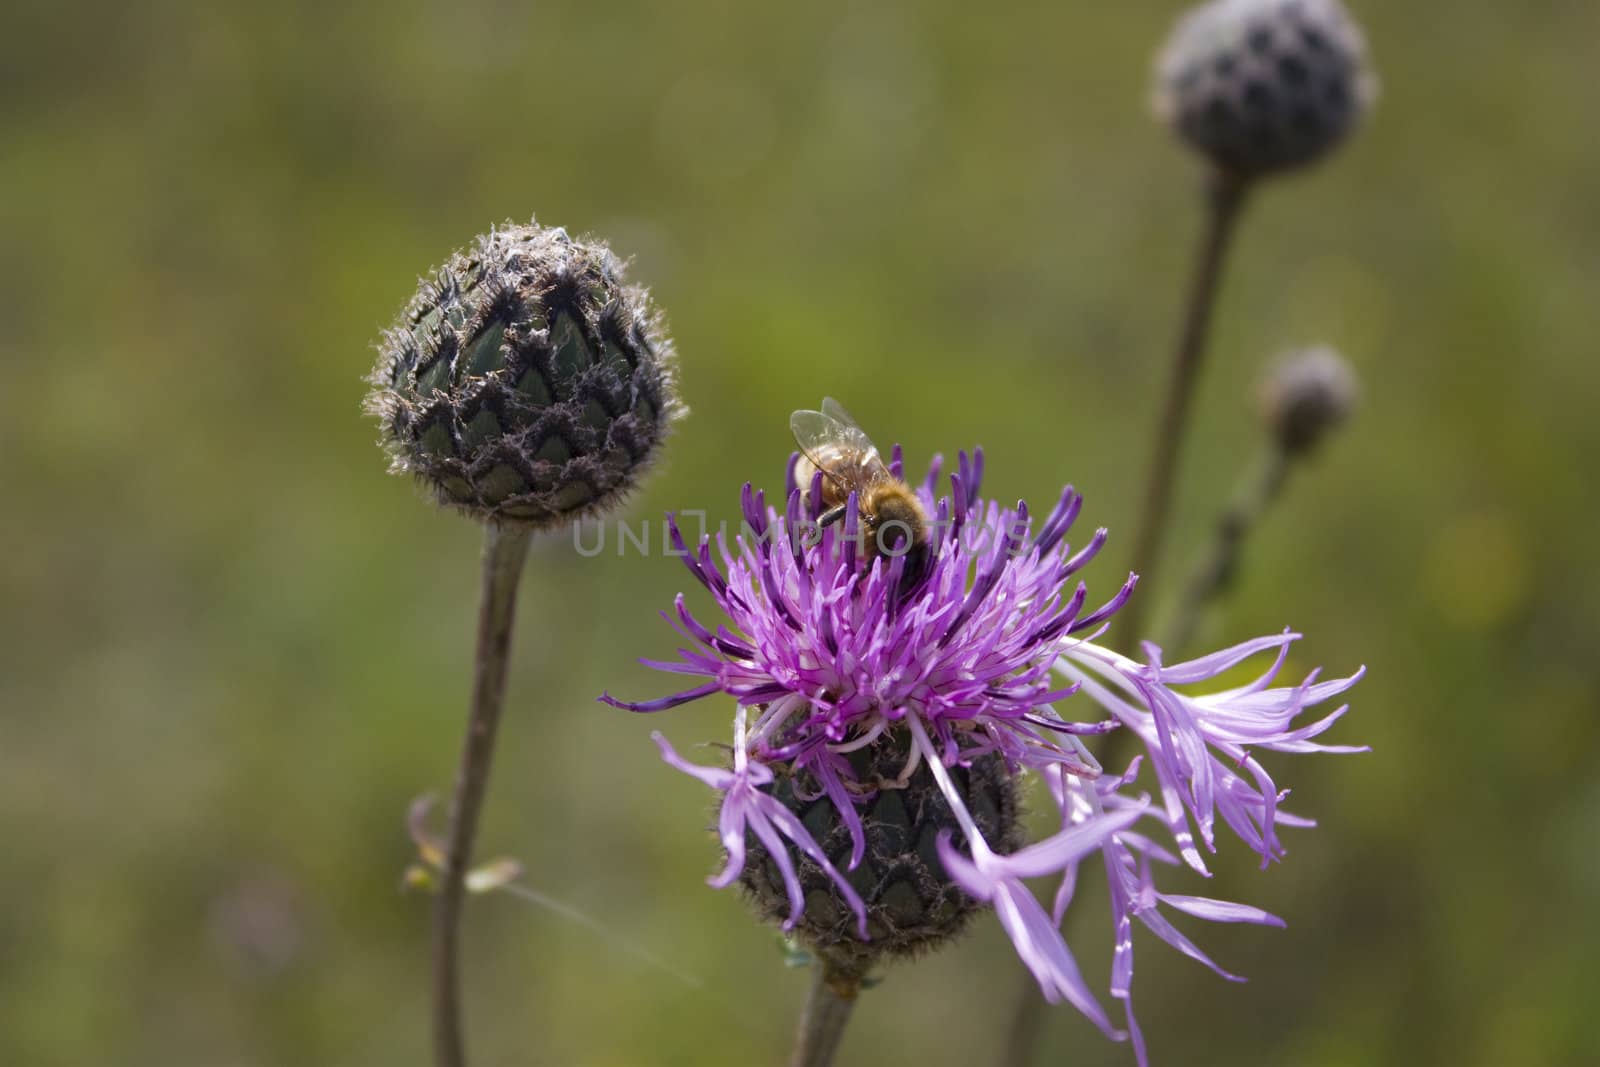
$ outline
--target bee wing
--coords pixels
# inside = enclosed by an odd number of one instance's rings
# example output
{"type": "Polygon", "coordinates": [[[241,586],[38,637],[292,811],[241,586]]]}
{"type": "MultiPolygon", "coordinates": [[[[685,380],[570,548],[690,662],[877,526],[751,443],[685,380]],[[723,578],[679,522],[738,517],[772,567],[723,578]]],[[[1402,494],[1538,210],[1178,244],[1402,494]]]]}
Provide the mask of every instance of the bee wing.
{"type": "Polygon", "coordinates": [[[858,488],[873,484],[888,475],[876,447],[862,430],[852,421],[841,420],[838,416],[844,411],[831,398],[824,401],[824,407],[834,411],[798,410],[791,415],[791,428],[800,451],[820,470],[847,488],[858,488]]]}
{"type": "Polygon", "coordinates": [[[821,405],[822,413],[834,419],[847,428],[852,437],[854,448],[859,449],[855,460],[860,466],[859,476],[864,485],[872,485],[893,479],[877,448],[855,420],[834,397],[825,397],[821,405]]]}
{"type": "Polygon", "coordinates": [[[859,425],[856,421],[834,397],[825,397],[822,402],[821,409],[822,413],[834,419],[848,427],[859,430],[859,425]]]}

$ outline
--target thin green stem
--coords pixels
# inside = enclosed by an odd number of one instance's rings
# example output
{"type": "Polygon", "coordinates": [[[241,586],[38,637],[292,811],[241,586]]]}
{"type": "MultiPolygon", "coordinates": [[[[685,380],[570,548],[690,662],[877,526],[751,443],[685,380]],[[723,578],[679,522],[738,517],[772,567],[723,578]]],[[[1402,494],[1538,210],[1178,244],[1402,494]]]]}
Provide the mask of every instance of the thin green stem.
{"type": "Polygon", "coordinates": [[[1190,278],[1186,311],[1178,338],[1146,484],[1140,520],[1136,528],[1132,568],[1140,577],[1140,590],[1118,615],[1111,647],[1130,649],[1145,636],[1145,613],[1155,587],[1154,579],[1167,524],[1172,489],[1197,381],[1201,372],[1212,314],[1220,287],[1226,258],[1249,187],[1247,181],[1219,172],[1212,175],[1207,188],[1207,215],[1190,278]]]}
{"type": "Polygon", "coordinates": [[[861,980],[859,975],[837,967],[824,959],[818,959],[813,966],[815,974],[800,1021],[790,1067],[831,1067],[860,990],[861,980]]]}
{"type": "Polygon", "coordinates": [[[433,913],[433,1025],[435,1067],[466,1067],[459,990],[459,940],[460,918],[465,896],[464,878],[470,867],[479,816],[490,773],[497,729],[503,704],[517,588],[532,536],[527,528],[486,524],[474,681],[467,731],[449,814],[449,826],[441,878],[433,913]]]}
{"type": "Polygon", "coordinates": [[[1170,626],[1164,631],[1162,644],[1176,660],[1189,643],[1205,611],[1232,582],[1245,540],[1282,489],[1291,467],[1292,460],[1275,441],[1270,441],[1246,475],[1218,521],[1210,544],[1190,575],[1170,626]]]}
{"type": "Polygon", "coordinates": [[[1032,1060],[1043,1018],[1046,1003],[1031,975],[1023,974],[1022,987],[1014,1002],[1012,1014],[1001,1056],[996,1067],[1028,1067],[1032,1060]]]}

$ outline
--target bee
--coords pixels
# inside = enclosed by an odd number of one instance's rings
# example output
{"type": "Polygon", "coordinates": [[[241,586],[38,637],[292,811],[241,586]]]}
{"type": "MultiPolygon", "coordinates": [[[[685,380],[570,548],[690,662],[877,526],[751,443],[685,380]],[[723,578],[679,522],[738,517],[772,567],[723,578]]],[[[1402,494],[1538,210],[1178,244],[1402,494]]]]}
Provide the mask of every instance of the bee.
{"type": "Polygon", "coordinates": [[[890,472],[872,441],[834,398],[824,398],[820,410],[798,410],[791,415],[790,426],[801,454],[794,476],[804,492],[811,485],[815,471],[822,471],[821,490],[823,509],[819,522],[823,528],[844,519],[850,494],[856,493],[867,558],[908,556],[904,576],[911,580],[921,571],[928,545],[928,512],[913,490],[890,472]]]}

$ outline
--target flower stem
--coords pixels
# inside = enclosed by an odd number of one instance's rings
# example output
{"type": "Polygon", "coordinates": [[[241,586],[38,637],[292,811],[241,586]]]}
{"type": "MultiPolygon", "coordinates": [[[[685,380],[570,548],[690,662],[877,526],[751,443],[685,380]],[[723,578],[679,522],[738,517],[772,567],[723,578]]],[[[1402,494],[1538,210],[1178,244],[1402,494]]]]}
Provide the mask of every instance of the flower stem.
{"type": "Polygon", "coordinates": [[[828,1067],[832,1064],[861,987],[861,975],[845,970],[824,959],[818,959],[814,966],[815,975],[800,1021],[790,1067],[828,1067]]]}
{"type": "Polygon", "coordinates": [[[466,1064],[461,1021],[458,957],[460,917],[465,894],[464,879],[470,865],[478,819],[490,772],[496,733],[503,703],[517,587],[533,533],[526,528],[486,524],[481,597],[474,679],[469,721],[451,805],[444,863],[433,913],[433,1020],[434,1060],[436,1067],[462,1067],[466,1064]]]}
{"type": "Polygon", "coordinates": [[[1193,396],[1203,361],[1210,321],[1221,281],[1225,260],[1249,186],[1247,181],[1223,172],[1213,172],[1207,184],[1207,215],[1190,278],[1186,311],[1178,339],[1145,490],[1140,521],[1137,528],[1132,568],[1140,577],[1142,595],[1136,595],[1118,615],[1112,647],[1129,648],[1145,637],[1145,610],[1154,588],[1153,578],[1166,528],[1172,487],[1193,396]]]}
{"type": "Polygon", "coordinates": [[[1001,1056],[996,1062],[998,1067],[1028,1067],[1032,1060],[1032,1053],[1037,1041],[1046,1004],[1035,982],[1030,975],[1024,975],[1021,989],[1013,1004],[1012,1014],[1001,1056]]]}
{"type": "Polygon", "coordinates": [[[1291,466],[1291,457],[1273,440],[1267,446],[1246,476],[1217,523],[1212,542],[1190,576],[1170,626],[1163,634],[1163,645],[1176,660],[1189,642],[1205,610],[1230,583],[1235,573],[1244,541],[1282,489],[1291,466]]]}

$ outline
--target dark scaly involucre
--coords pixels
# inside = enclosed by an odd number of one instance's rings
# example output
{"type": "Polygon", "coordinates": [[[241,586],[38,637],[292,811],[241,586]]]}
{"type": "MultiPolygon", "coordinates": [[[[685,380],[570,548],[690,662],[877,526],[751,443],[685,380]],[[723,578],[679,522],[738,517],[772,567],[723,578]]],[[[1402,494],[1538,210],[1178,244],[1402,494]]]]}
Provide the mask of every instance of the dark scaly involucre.
{"type": "MultiPolygon", "coordinates": [[[[938,857],[937,842],[940,832],[953,834],[965,855],[971,848],[927,765],[919,765],[903,786],[893,781],[902,771],[913,748],[904,730],[890,731],[875,744],[849,754],[849,764],[858,781],[877,785],[859,812],[865,837],[864,861],[845,875],[867,907],[869,941],[857,936],[855,915],[828,873],[805,855],[795,857],[806,904],[798,929],[798,938],[846,974],[864,975],[879,958],[914,956],[957,936],[984,906],[967,895],[947,874],[938,857]]],[[[1010,855],[1023,841],[1017,785],[1002,756],[990,753],[951,773],[980,830],[997,853],[1010,855]]],[[[795,813],[840,872],[847,870],[852,848],[852,835],[812,774],[804,772],[779,777],[767,791],[795,813]]],[[[756,836],[748,834],[748,859],[741,880],[759,914],[769,922],[782,922],[787,910],[786,887],[780,870],[756,836]]]]}
{"type": "Polygon", "coordinates": [[[672,345],[644,290],[627,286],[622,265],[603,244],[574,240],[563,230],[532,225],[507,225],[481,237],[423,282],[395,327],[385,332],[366,405],[380,420],[393,471],[412,473],[443,502],[484,520],[545,527],[602,511],[617,502],[654,458],[679,412],[672,345]]]}

